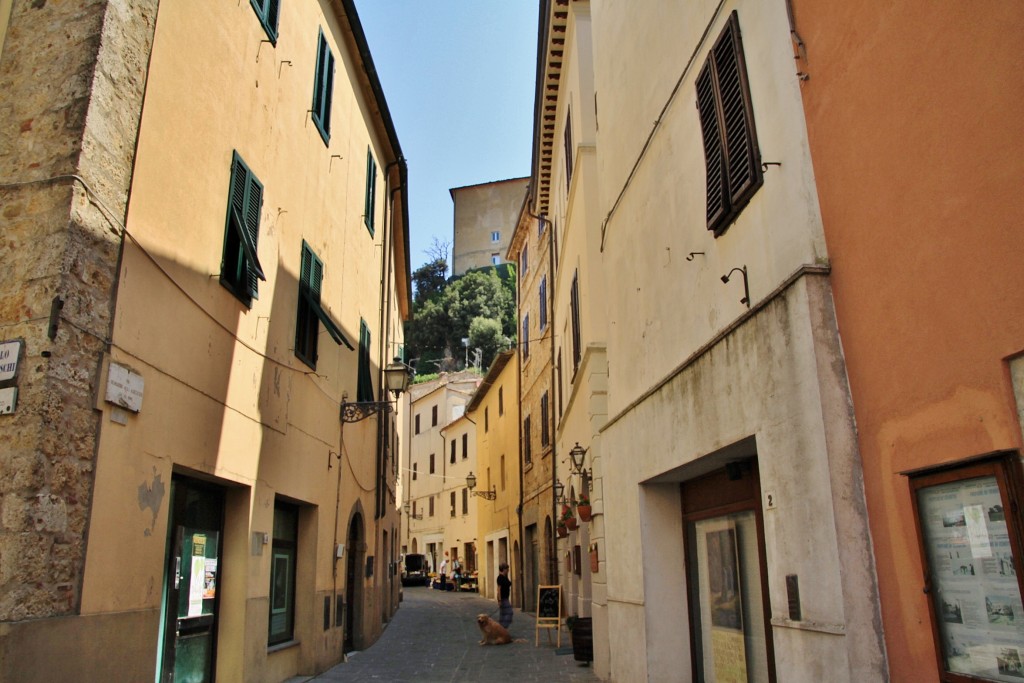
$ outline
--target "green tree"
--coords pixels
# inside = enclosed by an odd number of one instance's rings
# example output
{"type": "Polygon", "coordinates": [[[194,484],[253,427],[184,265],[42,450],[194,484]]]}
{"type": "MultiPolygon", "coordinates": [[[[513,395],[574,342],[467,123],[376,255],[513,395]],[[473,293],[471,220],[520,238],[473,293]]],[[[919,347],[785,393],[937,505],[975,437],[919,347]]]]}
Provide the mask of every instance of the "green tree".
{"type": "Polygon", "coordinates": [[[475,349],[480,349],[482,353],[482,364],[484,368],[488,367],[498,353],[509,348],[511,341],[503,332],[501,322],[492,318],[476,317],[470,324],[469,333],[470,355],[472,356],[475,349]]]}

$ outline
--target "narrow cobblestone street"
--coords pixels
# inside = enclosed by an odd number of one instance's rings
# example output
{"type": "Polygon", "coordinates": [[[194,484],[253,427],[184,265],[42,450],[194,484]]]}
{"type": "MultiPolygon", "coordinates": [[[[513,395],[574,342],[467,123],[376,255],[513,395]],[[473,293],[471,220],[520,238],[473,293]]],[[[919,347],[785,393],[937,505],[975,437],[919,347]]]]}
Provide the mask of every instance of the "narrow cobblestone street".
{"type": "Polygon", "coordinates": [[[554,631],[549,639],[542,631],[538,647],[534,647],[534,618],[517,610],[510,631],[513,637],[524,641],[501,646],[479,646],[480,632],[474,620],[479,613],[487,613],[496,618],[496,602],[482,598],[476,593],[441,592],[421,587],[405,587],[403,603],[380,639],[367,650],[350,654],[347,661],[312,679],[295,677],[290,683],[312,680],[321,681],[376,681],[422,683],[457,681],[508,681],[542,683],[599,681],[591,667],[574,661],[568,632],[563,629],[561,648],[556,648],[554,631]]]}

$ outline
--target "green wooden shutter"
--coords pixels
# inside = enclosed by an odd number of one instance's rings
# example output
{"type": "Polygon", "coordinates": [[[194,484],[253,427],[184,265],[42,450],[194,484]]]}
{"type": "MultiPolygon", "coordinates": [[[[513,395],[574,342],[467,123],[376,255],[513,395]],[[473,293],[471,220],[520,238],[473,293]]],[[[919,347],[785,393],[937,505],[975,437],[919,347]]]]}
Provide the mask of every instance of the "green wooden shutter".
{"type": "Polygon", "coordinates": [[[360,326],[357,397],[357,401],[373,401],[374,397],[370,361],[370,354],[371,336],[370,331],[365,321],[361,319],[360,326]]]}
{"type": "MultiPolygon", "coordinates": [[[[261,206],[262,207],[263,185],[249,172],[246,191],[244,220],[246,231],[250,238],[250,242],[255,258],[255,251],[258,240],[261,206]]],[[[258,284],[262,274],[259,270],[258,265],[245,258],[247,292],[252,299],[258,299],[258,284]]]]}
{"type": "Polygon", "coordinates": [[[371,235],[374,235],[375,192],[377,167],[371,151],[368,149],[367,153],[366,184],[364,202],[364,222],[371,235]]]}
{"type": "Polygon", "coordinates": [[[723,171],[724,161],[721,135],[719,126],[712,66],[710,60],[703,68],[697,78],[697,103],[703,138],[706,164],[706,220],[709,229],[714,229],[728,210],[728,196],[724,189],[725,175],[723,171]]]}
{"type": "Polygon", "coordinates": [[[313,98],[313,119],[325,143],[329,145],[330,133],[330,118],[333,89],[334,69],[334,59],[321,28],[319,35],[313,98]]]}
{"type": "Polygon", "coordinates": [[[727,27],[714,49],[715,60],[728,168],[728,187],[731,205],[736,209],[749,197],[755,183],[759,184],[761,176],[759,153],[757,148],[737,13],[733,11],[727,27]]]}

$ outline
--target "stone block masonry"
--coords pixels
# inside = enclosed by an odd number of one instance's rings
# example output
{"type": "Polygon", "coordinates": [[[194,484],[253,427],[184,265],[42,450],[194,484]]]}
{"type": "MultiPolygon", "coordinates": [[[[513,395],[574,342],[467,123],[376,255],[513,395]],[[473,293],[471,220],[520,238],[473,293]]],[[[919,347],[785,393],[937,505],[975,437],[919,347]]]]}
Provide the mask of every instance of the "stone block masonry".
{"type": "Polygon", "coordinates": [[[99,415],[94,409],[98,366],[110,333],[115,303],[120,232],[127,205],[158,0],[88,0],[77,2],[14,0],[0,59],[0,259],[6,275],[0,282],[0,338],[24,341],[16,383],[20,391],[17,412],[0,418],[4,441],[0,453],[0,623],[77,614],[87,542],[99,415]],[[58,295],[64,302],[55,339],[47,337],[51,301],[58,295]]]}

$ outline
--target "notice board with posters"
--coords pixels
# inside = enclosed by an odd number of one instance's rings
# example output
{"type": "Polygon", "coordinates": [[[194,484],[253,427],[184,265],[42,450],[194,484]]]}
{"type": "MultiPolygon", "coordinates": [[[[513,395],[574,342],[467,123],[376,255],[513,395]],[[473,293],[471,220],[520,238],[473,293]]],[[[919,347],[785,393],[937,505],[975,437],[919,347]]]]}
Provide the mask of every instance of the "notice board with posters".
{"type": "MultiPolygon", "coordinates": [[[[539,645],[539,634],[542,629],[555,629],[557,634],[557,646],[561,647],[561,585],[539,585],[538,589],[536,626],[535,631],[535,646],[539,645]]],[[[548,636],[550,641],[550,630],[548,636]]]]}

